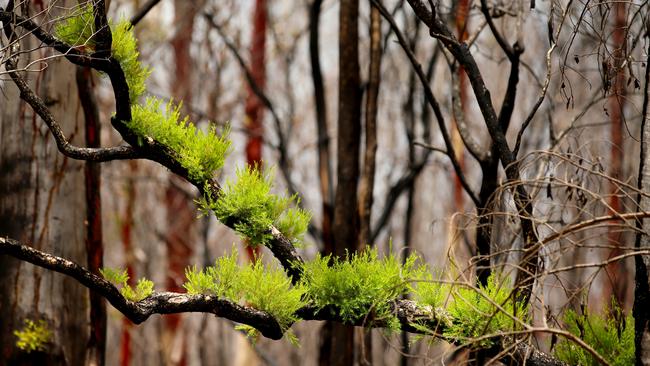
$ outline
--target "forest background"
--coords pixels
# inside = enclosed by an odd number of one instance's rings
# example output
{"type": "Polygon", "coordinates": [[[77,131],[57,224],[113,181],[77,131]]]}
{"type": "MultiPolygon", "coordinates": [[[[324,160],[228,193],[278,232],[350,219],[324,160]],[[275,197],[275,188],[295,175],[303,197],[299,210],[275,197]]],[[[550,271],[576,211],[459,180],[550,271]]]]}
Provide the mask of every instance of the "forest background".
{"type": "MultiPolygon", "coordinates": [[[[647,111],[648,3],[639,1],[319,1],[124,1],[93,1],[106,7],[108,19],[131,19],[142,63],[152,69],[144,94],[182,103],[179,111],[201,128],[230,129],[232,152],[214,179],[225,184],[243,165],[275,167],[275,193],[299,194],[301,206],[313,215],[299,255],[310,260],[319,253],[340,255],[372,246],[383,256],[392,253],[400,259],[416,252],[441,281],[474,286],[487,283],[489,273],[504,273],[530,304],[530,324],[520,342],[550,354],[567,327],[566,311],[613,315],[618,326],[626,322],[611,306],[629,314],[647,302],[647,277],[639,279],[647,259],[647,192],[638,173],[643,168],[642,129],[647,111]]],[[[238,246],[242,265],[256,256],[233,230],[209,215],[198,218],[199,189],[164,163],[138,151],[138,143],[100,164],[82,160],[100,160],[65,148],[12,76],[20,75],[58,122],[64,137],[77,147],[124,146],[125,136],[110,123],[116,109],[115,82],[91,70],[93,62],[76,67],[10,13],[19,14],[49,32],[81,9],[76,1],[5,1],[0,17],[4,25],[0,128],[0,234],[85,266],[94,272],[103,267],[126,269],[132,286],[139,277],[152,280],[157,291],[185,292],[186,267],[206,267],[238,246]],[[20,73],[10,72],[17,59],[20,73]]],[[[137,326],[72,279],[2,255],[0,259],[0,332],[1,358],[26,362],[40,356],[55,363],[158,364],[377,364],[479,363],[502,354],[484,354],[467,345],[481,344],[478,338],[455,343],[414,341],[415,335],[376,329],[366,332],[334,322],[305,321],[292,326],[301,346],[260,337],[254,343],[229,320],[195,312],[152,317],[137,326]],[[16,331],[23,329],[25,319],[44,320],[52,334],[45,349],[28,355],[16,347],[16,331]]],[[[637,342],[647,333],[647,314],[637,317],[637,342]]],[[[274,263],[274,252],[261,249],[265,263],[274,263]]],[[[86,51],[82,46],[67,54],[69,60],[86,51]]]]}

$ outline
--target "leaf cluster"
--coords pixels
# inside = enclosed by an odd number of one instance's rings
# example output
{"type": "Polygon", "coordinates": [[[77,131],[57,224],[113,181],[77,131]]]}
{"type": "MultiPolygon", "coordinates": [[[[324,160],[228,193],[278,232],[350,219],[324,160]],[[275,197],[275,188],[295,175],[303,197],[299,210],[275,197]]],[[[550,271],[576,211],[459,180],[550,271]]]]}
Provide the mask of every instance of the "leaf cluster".
{"type": "Polygon", "coordinates": [[[237,180],[228,179],[216,201],[205,197],[197,203],[201,210],[206,213],[212,210],[221,222],[234,224],[235,230],[243,237],[248,239],[250,244],[254,246],[268,242],[272,237],[270,229],[273,225],[284,235],[296,244],[301,241],[311,218],[310,213],[297,207],[300,199],[295,195],[290,197],[274,195],[271,191],[273,184],[273,171],[262,173],[258,167],[248,167],[236,171],[237,180]]]}
{"type": "Polygon", "coordinates": [[[29,353],[35,351],[45,351],[45,345],[52,339],[52,333],[48,328],[46,323],[43,319],[36,322],[25,318],[22,330],[16,330],[12,333],[19,339],[16,342],[16,346],[22,350],[29,353]]]}
{"type": "Polygon", "coordinates": [[[237,263],[238,253],[234,247],[231,254],[217,259],[214,266],[210,266],[202,270],[197,270],[196,267],[186,269],[187,282],[183,285],[190,294],[206,294],[228,299],[236,303],[244,304],[269,313],[276,319],[283,330],[287,330],[298,319],[295,314],[297,310],[306,305],[303,296],[305,290],[302,285],[294,286],[281,268],[274,266],[265,266],[260,258],[253,263],[241,266],[237,263]]]}
{"type": "MultiPolygon", "coordinates": [[[[415,285],[414,294],[419,304],[432,307],[440,320],[444,322],[443,336],[457,342],[472,341],[477,338],[521,329],[521,322],[526,320],[528,316],[528,308],[516,303],[513,299],[513,289],[508,279],[500,281],[500,275],[495,273],[489,277],[486,286],[480,285],[476,288],[459,284],[455,285],[433,281],[430,273],[425,276],[426,280],[420,282],[415,285]]],[[[490,347],[493,342],[489,337],[482,338],[475,344],[480,347],[490,347]]]]}
{"type": "Polygon", "coordinates": [[[121,270],[110,268],[104,268],[99,271],[105,279],[119,287],[120,293],[128,300],[136,302],[143,300],[152,294],[154,290],[154,283],[146,278],[140,278],[137,283],[135,288],[133,288],[128,284],[129,276],[126,270],[121,270]]]}
{"type": "MultiPolygon", "coordinates": [[[[486,335],[497,335],[503,332],[520,330],[522,327],[521,322],[528,318],[528,307],[516,302],[513,298],[513,289],[508,278],[501,280],[499,273],[493,273],[485,286],[479,284],[478,289],[469,287],[459,286],[450,287],[452,301],[447,307],[447,311],[453,320],[451,325],[447,327],[443,333],[446,336],[459,341],[469,340],[486,335]]],[[[483,347],[491,346],[494,342],[490,337],[478,341],[478,346],[483,347]]]]}
{"type": "MultiPolygon", "coordinates": [[[[631,314],[624,315],[621,310],[614,302],[611,309],[605,309],[602,314],[589,313],[585,314],[579,314],[573,310],[569,310],[564,313],[563,319],[568,331],[583,340],[593,348],[612,365],[633,365],[635,361],[634,326],[634,320],[631,314]]],[[[554,353],[557,358],[569,364],[576,365],[600,365],[593,355],[580,346],[567,339],[563,339],[555,346],[554,353]]]]}
{"type": "MultiPolygon", "coordinates": [[[[146,90],[145,83],[151,72],[149,68],[143,66],[138,59],[139,53],[135,36],[129,20],[122,20],[116,24],[109,20],[112,33],[112,55],[120,64],[124,72],[129,90],[131,103],[136,103],[138,99],[146,90]]],[[[75,12],[55,25],[54,33],[56,38],[70,45],[80,48],[94,51],[96,44],[93,37],[95,33],[95,25],[92,4],[77,7],[75,12]]]]}
{"type": "Polygon", "coordinates": [[[111,23],[112,35],[112,52],[113,56],[120,64],[123,70],[129,89],[130,101],[135,104],[140,96],[145,93],[146,87],[145,83],[151,73],[151,69],[142,65],[139,60],[139,53],[137,43],[132,26],[128,20],[122,20],[113,26],[111,23]]]}
{"type": "Polygon", "coordinates": [[[415,255],[410,256],[403,266],[398,258],[392,254],[379,259],[377,249],[371,249],[348,255],[345,259],[341,259],[328,256],[317,256],[314,260],[304,263],[302,280],[306,290],[306,298],[319,310],[333,305],[343,321],[351,323],[362,319],[371,312],[374,319],[383,319],[389,324],[389,328],[397,329],[399,325],[395,315],[391,313],[391,303],[409,291],[411,282],[420,278],[426,273],[426,266],[419,264],[415,255]]]}
{"type": "Polygon", "coordinates": [[[210,127],[207,132],[198,129],[189,121],[189,117],[180,118],[180,105],[174,106],[171,101],[162,108],[161,101],[155,98],[147,98],[145,105],[133,105],[132,110],[132,120],[126,123],[128,127],[140,136],[147,136],[166,146],[178,154],[179,161],[183,167],[187,169],[190,177],[195,180],[204,181],[211,179],[217,170],[222,169],[226,156],[231,152],[231,142],[228,137],[229,132],[228,128],[219,137],[215,127],[210,127]]]}
{"type": "Polygon", "coordinates": [[[92,5],[88,4],[80,7],[76,7],[74,12],[61,21],[56,23],[54,30],[55,37],[68,44],[76,47],[83,46],[94,50],[96,45],[94,41],[95,27],[93,11],[92,5]]]}

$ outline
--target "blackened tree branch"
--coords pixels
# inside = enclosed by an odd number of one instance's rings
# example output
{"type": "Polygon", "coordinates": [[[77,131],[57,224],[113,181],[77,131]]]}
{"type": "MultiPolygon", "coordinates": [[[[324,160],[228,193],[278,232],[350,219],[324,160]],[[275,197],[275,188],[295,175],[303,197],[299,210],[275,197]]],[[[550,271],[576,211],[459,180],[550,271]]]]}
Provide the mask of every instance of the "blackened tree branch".
{"type": "Polygon", "coordinates": [[[51,132],[61,153],[73,159],[97,162],[103,162],[115,160],[138,159],[145,157],[138,151],[130,146],[122,146],[107,148],[94,148],[78,147],[71,144],[65,136],[60,126],[41,98],[36,95],[29,87],[26,81],[21,77],[16,69],[16,65],[14,61],[10,59],[6,62],[6,68],[8,73],[19,90],[21,99],[25,100],[46,124],[51,132]]]}
{"type": "Polygon", "coordinates": [[[507,42],[502,35],[498,30],[491,15],[487,4],[487,0],[481,0],[481,10],[492,33],[495,39],[506,55],[510,59],[516,56],[516,52],[507,42]]]}
{"type": "Polygon", "coordinates": [[[138,24],[160,1],[161,0],[150,0],[142,6],[130,19],[130,23],[134,26],[138,24]]]}
{"type": "Polygon", "coordinates": [[[99,57],[106,58],[110,57],[112,44],[112,34],[108,22],[105,0],[92,0],[93,9],[95,32],[93,35],[93,39],[95,43],[96,52],[99,57]]]}
{"type": "Polygon", "coordinates": [[[397,37],[399,43],[409,59],[417,75],[420,80],[425,93],[426,98],[434,112],[440,130],[448,153],[447,155],[452,163],[453,168],[466,192],[475,204],[478,204],[478,199],[469,185],[465,176],[456,157],[451,138],[447,130],[440,107],[431,89],[421,66],[415,57],[406,40],[394,19],[388,11],[379,0],[372,0],[372,5],[379,9],[382,15],[390,24],[393,31],[397,37]]]}
{"type": "Polygon", "coordinates": [[[215,296],[203,295],[194,295],[166,292],[155,292],[150,296],[138,302],[128,301],[113,284],[99,276],[90,272],[81,266],[71,261],[39,251],[9,238],[0,238],[0,254],[8,255],[46,269],[61,273],[73,278],[86,287],[98,293],[119,311],[136,324],[140,324],[154,314],[169,314],[189,312],[202,312],[209,313],[255,327],[265,336],[272,339],[281,339],[283,331],[275,319],[267,313],[248,307],[242,306],[225,299],[220,299],[215,296]]]}
{"type": "Polygon", "coordinates": [[[3,11],[0,7],[0,22],[4,23],[5,31],[9,27],[19,27],[27,31],[46,45],[53,48],[64,56],[73,64],[81,66],[88,66],[101,71],[108,66],[107,60],[94,54],[89,54],[82,51],[57,39],[52,35],[40,27],[30,19],[17,14],[12,11],[3,11]]]}
{"type": "MultiPolygon", "coordinates": [[[[265,337],[276,340],[282,338],[284,332],[275,318],[266,312],[240,305],[229,300],[209,295],[194,295],[170,292],[155,292],[146,298],[137,302],[127,300],[113,284],[76,263],[35,249],[12,239],[0,237],[0,255],[7,255],[43,268],[61,273],[74,279],[87,288],[103,297],[115,308],[135,324],[141,324],[154,314],[172,314],[192,312],[210,313],[236,322],[254,327],[265,337]]],[[[397,300],[391,303],[392,312],[397,318],[402,330],[414,333],[422,333],[450,341],[441,335],[449,321],[437,315],[439,310],[424,307],[411,300],[397,300]]],[[[490,350],[500,359],[511,360],[518,364],[546,366],[565,364],[547,355],[524,343],[513,343],[504,341],[490,350]]],[[[303,320],[327,320],[342,322],[339,310],[335,307],[326,307],[322,309],[307,306],[297,311],[296,315],[303,320]]],[[[354,321],[353,325],[377,328],[384,328],[388,326],[388,318],[375,318],[372,312],[368,316],[354,321]]]]}
{"type": "MultiPolygon", "coordinates": [[[[494,149],[505,170],[507,178],[510,183],[521,182],[519,165],[508,145],[505,132],[501,127],[499,119],[491,100],[490,92],[486,85],[476,62],[469,50],[468,44],[459,42],[447,27],[445,23],[435,15],[435,7],[431,12],[421,0],[408,0],[418,18],[429,27],[431,36],[439,40],[463,67],[468,77],[478,103],[486,125],[492,139],[494,149]]],[[[521,269],[517,275],[517,283],[521,290],[517,297],[525,303],[530,299],[535,274],[538,270],[539,254],[535,248],[538,238],[533,219],[533,209],[532,202],[526,190],[522,184],[515,184],[513,197],[519,214],[524,241],[524,251],[521,269]]]]}
{"type": "MultiPolygon", "coordinates": [[[[130,146],[111,148],[82,148],[71,145],[65,137],[60,127],[41,99],[32,91],[16,70],[16,63],[10,56],[5,63],[11,77],[21,92],[21,96],[47,124],[53,134],[62,153],[72,158],[100,162],[121,159],[143,158],[157,162],[194,185],[201,194],[215,200],[219,197],[221,190],[219,183],[214,179],[207,182],[191,178],[186,168],[182,166],[176,153],[164,145],[149,137],[138,136],[126,126],[125,121],[131,121],[131,107],[128,84],[120,64],[108,53],[102,58],[90,58],[66,57],[72,62],[78,65],[94,68],[107,74],[112,84],[116,103],[116,112],[111,121],[113,126],[130,146]],[[81,60],[92,60],[92,62],[74,62],[81,60]]],[[[294,282],[299,281],[300,273],[298,267],[302,260],[292,243],[275,228],[271,227],[267,230],[272,234],[272,239],[266,244],[283,266],[294,282]]],[[[59,41],[29,20],[21,18],[15,24],[29,30],[42,41],[62,53],[72,50],[69,46],[59,41]]],[[[95,13],[96,26],[109,33],[101,36],[99,41],[104,49],[108,43],[110,51],[110,29],[100,14],[95,13]]],[[[11,13],[0,11],[0,21],[11,15],[11,13]]],[[[226,223],[233,230],[238,221],[226,223]]],[[[95,3],[95,7],[104,6],[103,1],[95,3]]]]}

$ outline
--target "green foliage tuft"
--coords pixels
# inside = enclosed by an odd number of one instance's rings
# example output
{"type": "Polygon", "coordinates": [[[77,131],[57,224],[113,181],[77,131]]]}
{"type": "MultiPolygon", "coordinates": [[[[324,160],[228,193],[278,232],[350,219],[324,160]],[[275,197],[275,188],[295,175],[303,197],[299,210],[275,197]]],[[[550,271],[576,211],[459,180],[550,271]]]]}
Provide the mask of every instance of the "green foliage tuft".
{"type": "Polygon", "coordinates": [[[240,279],[239,276],[242,270],[237,262],[238,253],[234,247],[232,253],[228,256],[219,257],[216,261],[214,266],[210,266],[202,270],[197,270],[196,267],[186,269],[185,272],[187,282],[183,285],[189,294],[207,294],[230,299],[236,301],[240,296],[241,286],[239,286],[240,279]]]}
{"type": "MultiPolygon", "coordinates": [[[[474,288],[457,286],[449,287],[453,301],[448,305],[447,310],[453,321],[446,328],[443,334],[448,337],[460,342],[483,336],[521,329],[521,324],[513,319],[525,320],[528,316],[528,308],[513,301],[513,290],[508,279],[499,282],[499,274],[492,274],[489,278],[486,286],[479,286],[478,291],[474,288]],[[497,305],[501,306],[500,310],[497,305]]],[[[477,345],[481,347],[487,347],[492,345],[492,339],[486,338],[479,341],[477,345]]]]}
{"type": "Polygon", "coordinates": [[[128,20],[122,20],[114,26],[111,23],[112,33],[112,52],[113,56],[120,64],[124,72],[129,90],[130,99],[131,103],[136,103],[139,97],[145,92],[146,88],[145,82],[151,73],[150,68],[142,66],[138,59],[139,53],[135,36],[131,25],[128,20]]]}
{"type": "Polygon", "coordinates": [[[115,285],[122,285],[126,284],[129,279],[129,276],[126,270],[121,271],[117,269],[111,268],[103,268],[99,271],[105,279],[115,285]]]}
{"type": "Polygon", "coordinates": [[[225,298],[237,303],[244,304],[269,313],[276,319],[283,330],[287,330],[298,319],[295,314],[297,310],[306,305],[302,298],[305,291],[302,285],[293,286],[282,269],[275,266],[264,266],[260,257],[255,263],[242,266],[237,264],[238,253],[234,247],[232,254],[228,256],[220,257],[213,266],[200,270],[193,268],[186,269],[187,282],[183,285],[190,294],[207,294],[225,298]]]}
{"type": "Polygon", "coordinates": [[[371,311],[376,319],[383,319],[392,327],[398,327],[397,319],[391,312],[390,302],[398,299],[410,289],[410,282],[421,278],[426,271],[426,266],[417,264],[417,256],[413,255],[409,257],[404,265],[392,254],[379,260],[376,248],[361,252],[349,255],[343,260],[328,256],[324,257],[318,256],[313,260],[304,264],[302,280],[306,289],[306,297],[317,309],[322,309],[328,306],[335,306],[343,321],[351,323],[362,319],[371,311]]]}
{"type": "Polygon", "coordinates": [[[129,286],[122,287],[121,292],[124,297],[132,301],[137,302],[142,300],[146,298],[152,294],[154,289],[154,284],[152,281],[145,278],[140,278],[137,283],[135,289],[129,286]]]}
{"type": "MultiPolygon", "coordinates": [[[[571,309],[565,312],[563,319],[568,331],[580,338],[592,347],[612,365],[633,365],[635,361],[634,326],[634,320],[631,314],[624,316],[621,310],[614,304],[611,311],[607,309],[601,314],[594,314],[580,315],[571,309]]],[[[568,339],[563,339],[556,346],[554,352],[557,358],[571,365],[599,365],[598,361],[585,349],[568,339]]]]}
{"type": "Polygon", "coordinates": [[[57,23],[54,28],[54,34],[56,38],[70,45],[79,47],[82,46],[94,49],[95,45],[93,38],[95,32],[93,11],[92,4],[76,7],[74,12],[65,18],[64,20],[57,23]]]}
{"type": "Polygon", "coordinates": [[[104,268],[99,271],[105,279],[119,288],[121,294],[128,300],[136,302],[143,300],[152,294],[154,290],[154,283],[146,278],[139,279],[134,290],[128,283],[129,276],[126,270],[121,270],[109,268],[104,268]]]}
{"type": "Polygon", "coordinates": [[[271,191],[273,179],[273,172],[261,173],[258,168],[248,168],[236,170],[237,181],[227,180],[219,198],[215,200],[202,199],[199,203],[199,207],[204,211],[214,211],[218,219],[225,223],[234,223],[235,229],[241,236],[248,239],[252,246],[264,244],[273,237],[269,229],[273,225],[283,234],[295,243],[301,242],[312,215],[308,212],[293,206],[299,203],[297,196],[288,197],[272,195],[271,191]]]}
{"type": "Polygon", "coordinates": [[[39,320],[37,323],[29,319],[25,319],[23,329],[21,330],[16,330],[12,333],[19,339],[16,342],[16,346],[22,350],[29,353],[35,351],[45,351],[45,345],[50,341],[52,334],[44,320],[39,320]]]}
{"type": "Polygon", "coordinates": [[[132,120],[126,124],[131,129],[139,136],[152,138],[156,141],[166,146],[178,154],[178,158],[182,166],[187,169],[190,177],[195,180],[204,181],[211,179],[216,171],[222,168],[226,157],[231,149],[231,143],[228,138],[229,130],[225,130],[221,136],[217,135],[215,127],[210,127],[207,133],[197,128],[189,121],[188,117],[180,118],[180,106],[174,106],[170,101],[163,110],[161,106],[161,101],[155,98],[147,98],[145,105],[133,105],[132,110],[132,120]]]}
{"type": "MultiPolygon", "coordinates": [[[[149,68],[142,66],[138,59],[139,55],[136,39],[131,25],[128,20],[122,20],[115,25],[111,20],[109,22],[112,32],[112,52],[113,56],[120,64],[124,72],[129,89],[130,99],[131,103],[136,103],[138,98],[144,93],[146,89],[145,82],[151,72],[149,68]]],[[[93,9],[92,5],[79,6],[70,16],[55,25],[55,36],[60,40],[70,45],[94,51],[96,45],[93,39],[95,31],[93,9]]]]}

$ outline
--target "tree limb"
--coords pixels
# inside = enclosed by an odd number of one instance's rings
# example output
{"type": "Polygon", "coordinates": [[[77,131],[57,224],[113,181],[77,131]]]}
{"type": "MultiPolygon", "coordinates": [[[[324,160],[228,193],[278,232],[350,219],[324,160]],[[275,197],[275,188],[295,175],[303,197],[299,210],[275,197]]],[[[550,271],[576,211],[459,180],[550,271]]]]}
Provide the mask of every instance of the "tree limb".
{"type": "Polygon", "coordinates": [[[161,0],[150,0],[140,8],[130,19],[130,23],[134,26],[138,24],[160,1],[161,0]]]}
{"type": "MultiPolygon", "coordinates": [[[[48,254],[9,238],[0,237],[0,255],[8,255],[46,269],[61,273],[75,279],[82,285],[104,297],[110,304],[135,324],[140,324],[155,314],[172,314],[192,312],[210,313],[236,322],[254,327],[265,337],[276,340],[282,338],[283,331],[278,322],[268,313],[246,306],[242,306],[229,300],[209,295],[194,295],[170,292],[155,292],[146,298],[137,302],[127,300],[113,284],[76,263],[63,258],[48,254]]],[[[397,300],[391,303],[392,312],[398,319],[401,329],[413,333],[423,333],[443,339],[442,333],[448,321],[439,317],[436,310],[422,306],[411,300],[397,300]]],[[[546,366],[565,365],[558,360],[524,343],[517,343],[507,348],[503,344],[495,346],[493,351],[500,359],[511,360],[519,364],[546,366]],[[501,352],[510,348],[511,352],[501,352]]],[[[328,320],[341,322],[340,313],[336,307],[328,307],[318,310],[309,305],[298,310],[296,315],[305,320],[328,320]]],[[[384,328],[388,326],[387,319],[374,318],[372,312],[365,318],[356,320],[353,325],[377,328],[384,328]]]]}
{"type": "Polygon", "coordinates": [[[456,158],[451,139],[447,130],[440,107],[427,81],[427,79],[420,65],[412,51],[409,47],[404,37],[398,27],[394,19],[379,0],[372,0],[372,5],[378,8],[383,16],[390,24],[393,31],[397,37],[399,43],[409,59],[420,80],[425,93],[426,98],[433,110],[447,150],[448,156],[457,175],[463,187],[468,195],[477,206],[478,204],[478,199],[468,183],[456,158]]]}
{"type": "Polygon", "coordinates": [[[20,97],[30,105],[36,114],[38,114],[48,127],[54,138],[60,152],[73,159],[97,162],[105,162],[115,160],[140,159],[145,156],[131,146],[122,146],[107,148],[94,148],[78,147],[71,144],[65,136],[60,126],[41,98],[36,95],[29,87],[24,79],[20,76],[16,70],[16,65],[14,61],[10,59],[6,61],[6,68],[8,73],[20,91],[20,97]]]}
{"type": "MultiPolygon", "coordinates": [[[[100,162],[119,159],[144,158],[157,162],[194,185],[205,196],[210,197],[214,200],[218,199],[221,189],[217,180],[201,181],[191,178],[186,168],[182,166],[175,152],[149,137],[138,136],[129,129],[123,121],[131,121],[131,108],[128,85],[123,71],[118,61],[108,54],[106,58],[97,60],[93,59],[92,63],[78,63],[79,58],[73,57],[68,59],[75,64],[92,67],[106,73],[110,78],[116,101],[116,114],[111,120],[114,127],[131,147],[121,147],[106,149],[79,148],[71,145],[67,141],[56,121],[43,102],[29,87],[25,81],[15,72],[16,65],[11,56],[6,62],[7,68],[11,73],[12,78],[21,92],[21,98],[28,102],[37,114],[42,117],[54,135],[60,150],[65,154],[77,159],[96,161],[100,162]]],[[[273,226],[268,229],[273,238],[266,244],[283,266],[294,282],[298,281],[300,277],[300,272],[296,265],[303,261],[289,240],[285,237],[273,226]]],[[[16,25],[25,27],[41,40],[61,52],[72,50],[69,46],[60,42],[29,20],[22,19],[16,25]]],[[[14,14],[0,11],[0,22],[8,15],[14,14]]],[[[234,230],[237,222],[233,221],[225,224],[234,230]]],[[[106,43],[108,36],[104,35],[102,42],[106,43]]],[[[104,20],[99,19],[100,27],[104,20]]],[[[110,29],[106,25],[107,30],[110,34],[110,29]]]]}
{"type": "Polygon", "coordinates": [[[90,272],[78,264],[68,260],[42,252],[8,238],[0,238],[0,254],[4,254],[71,277],[87,288],[98,293],[120,312],[136,324],[140,324],[154,314],[169,314],[189,312],[202,312],[209,313],[255,327],[265,336],[272,339],[280,339],[283,333],[277,321],[270,314],[248,307],[242,306],[227,300],[207,295],[195,295],[167,292],[156,292],[147,298],[137,302],[127,300],[113,284],[99,276],[90,272]]]}
{"type": "MultiPolygon", "coordinates": [[[[519,165],[508,145],[505,132],[501,127],[497,114],[491,100],[490,92],[484,81],[475,59],[470,52],[467,44],[459,42],[449,30],[444,22],[436,16],[434,7],[431,12],[421,0],[407,0],[416,14],[429,28],[431,36],[437,39],[450,51],[453,56],[464,68],[471,84],[485,123],[492,139],[494,148],[504,168],[509,182],[521,182],[519,165]]],[[[522,231],[524,242],[524,250],[522,270],[518,271],[517,282],[522,291],[518,296],[521,301],[526,302],[530,299],[534,277],[528,274],[536,274],[538,269],[539,253],[533,249],[538,241],[537,233],[532,218],[533,208],[531,199],[523,185],[518,184],[514,187],[513,198],[517,209],[520,213],[522,231]]]]}

